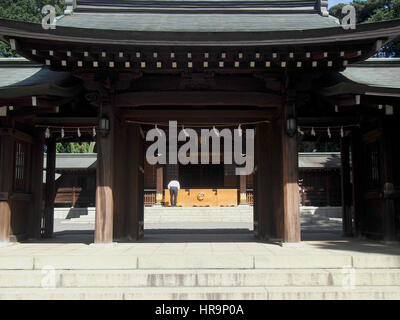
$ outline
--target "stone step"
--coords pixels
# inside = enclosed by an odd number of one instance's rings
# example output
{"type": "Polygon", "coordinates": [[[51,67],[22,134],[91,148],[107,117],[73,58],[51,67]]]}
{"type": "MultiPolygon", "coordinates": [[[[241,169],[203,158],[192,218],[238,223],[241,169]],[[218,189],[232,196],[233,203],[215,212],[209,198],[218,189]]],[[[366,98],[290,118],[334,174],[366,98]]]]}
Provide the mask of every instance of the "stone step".
{"type": "Polygon", "coordinates": [[[58,270],[123,270],[145,269],[154,270],[199,269],[341,269],[351,267],[358,269],[400,269],[400,256],[392,255],[370,255],[366,254],[354,255],[306,255],[267,255],[263,253],[251,255],[242,255],[226,253],[195,254],[191,252],[178,254],[162,252],[153,254],[122,254],[118,251],[113,251],[113,248],[105,249],[100,253],[94,248],[90,247],[85,250],[86,255],[53,255],[48,251],[48,255],[40,254],[34,256],[0,255],[0,270],[41,270],[46,266],[51,266],[58,270]]]}
{"type": "Polygon", "coordinates": [[[348,300],[355,299],[376,300],[385,299],[400,300],[400,291],[398,286],[373,286],[371,287],[356,287],[352,289],[347,289],[340,287],[241,287],[233,288],[229,287],[173,288],[76,288],[58,288],[54,289],[34,288],[0,288],[0,300],[35,300],[39,299],[48,300],[105,300],[131,300],[135,299],[168,300],[250,300],[258,299],[263,300],[280,300],[284,299],[289,300],[348,300]]]}
{"type": "Polygon", "coordinates": [[[116,288],[135,287],[139,288],[144,287],[251,287],[331,287],[354,286],[358,287],[367,286],[397,286],[400,291],[400,269],[359,269],[351,270],[329,269],[299,269],[265,270],[205,270],[199,271],[183,270],[60,270],[47,269],[41,270],[9,270],[0,272],[0,288],[22,288],[26,287],[37,288],[48,286],[47,280],[50,279],[56,288],[88,288],[105,287],[116,288]]]}

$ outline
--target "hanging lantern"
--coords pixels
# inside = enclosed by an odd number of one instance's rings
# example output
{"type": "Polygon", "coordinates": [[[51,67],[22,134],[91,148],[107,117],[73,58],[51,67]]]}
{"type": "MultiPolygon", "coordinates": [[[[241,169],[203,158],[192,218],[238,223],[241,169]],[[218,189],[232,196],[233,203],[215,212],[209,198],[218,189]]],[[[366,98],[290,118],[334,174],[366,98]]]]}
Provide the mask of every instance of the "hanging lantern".
{"type": "Polygon", "coordinates": [[[110,130],[110,122],[109,118],[105,115],[103,115],[100,119],[99,124],[99,128],[100,134],[104,137],[105,137],[109,134],[110,130]]]}
{"type": "Polygon", "coordinates": [[[297,130],[297,123],[295,118],[288,118],[286,121],[286,133],[289,137],[293,137],[296,134],[297,130]]]}

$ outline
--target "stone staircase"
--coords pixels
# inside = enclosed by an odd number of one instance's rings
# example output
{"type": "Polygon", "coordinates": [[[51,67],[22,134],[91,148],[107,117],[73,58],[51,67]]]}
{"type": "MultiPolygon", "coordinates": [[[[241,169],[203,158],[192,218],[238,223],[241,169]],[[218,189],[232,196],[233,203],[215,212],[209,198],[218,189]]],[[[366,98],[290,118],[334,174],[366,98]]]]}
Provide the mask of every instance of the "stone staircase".
{"type": "Polygon", "coordinates": [[[30,258],[0,257],[0,299],[153,299],[215,299],[219,300],[242,299],[326,299],[330,300],[343,299],[400,299],[400,257],[388,255],[330,256],[248,256],[248,259],[239,259],[233,254],[212,259],[206,255],[192,255],[188,256],[160,255],[155,257],[139,256],[54,256],[38,255],[30,258]]]}
{"type": "MultiPolygon", "coordinates": [[[[145,207],[144,214],[145,224],[178,222],[182,223],[187,222],[221,222],[244,223],[253,223],[253,207],[249,206],[239,206],[237,207],[176,207],[172,208],[168,207],[145,207]]],[[[301,207],[301,218],[303,224],[309,224],[322,223],[328,221],[336,221],[341,222],[341,209],[337,207],[328,207],[324,208],[310,207],[301,207]]],[[[95,208],[83,208],[81,209],[56,209],[55,219],[63,219],[62,223],[67,224],[95,224],[95,208]]]]}

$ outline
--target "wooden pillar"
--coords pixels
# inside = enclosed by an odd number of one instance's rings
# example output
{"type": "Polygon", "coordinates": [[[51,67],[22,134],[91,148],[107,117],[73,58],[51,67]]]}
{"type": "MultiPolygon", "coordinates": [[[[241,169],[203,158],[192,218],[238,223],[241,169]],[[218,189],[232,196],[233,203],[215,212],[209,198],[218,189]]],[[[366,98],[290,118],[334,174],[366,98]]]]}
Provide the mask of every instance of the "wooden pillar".
{"type": "Polygon", "coordinates": [[[128,135],[126,126],[121,127],[116,123],[116,127],[114,139],[114,186],[113,190],[114,202],[113,231],[114,240],[121,240],[127,238],[126,227],[126,216],[127,214],[129,197],[131,196],[128,184],[128,169],[131,164],[128,159],[128,155],[131,151],[127,143],[128,135]]]}
{"type": "Polygon", "coordinates": [[[143,235],[143,216],[144,212],[143,193],[144,178],[143,161],[143,139],[140,134],[140,128],[137,126],[129,126],[128,131],[128,160],[129,166],[127,170],[128,182],[128,198],[129,202],[127,207],[126,228],[127,237],[131,240],[139,240],[143,235]]]}
{"type": "Polygon", "coordinates": [[[104,114],[108,117],[110,125],[110,129],[108,134],[104,137],[101,133],[97,135],[97,166],[96,175],[97,179],[96,196],[96,211],[95,234],[94,239],[95,243],[112,243],[113,239],[113,225],[114,203],[113,193],[114,181],[114,132],[115,128],[114,113],[110,104],[102,106],[100,113],[101,118],[104,114]]]}
{"type": "Polygon", "coordinates": [[[239,204],[242,205],[247,205],[247,184],[246,186],[247,181],[247,177],[246,175],[243,175],[239,176],[240,181],[239,184],[240,184],[239,189],[239,204]]]}
{"type": "Polygon", "coordinates": [[[283,238],[283,212],[282,179],[281,168],[282,164],[281,151],[281,136],[279,130],[281,121],[277,120],[270,124],[261,124],[257,126],[255,144],[256,154],[257,171],[255,175],[255,202],[254,207],[257,218],[257,237],[263,240],[277,240],[283,238]]]}
{"type": "Polygon", "coordinates": [[[162,204],[164,195],[163,194],[163,166],[161,165],[157,165],[156,174],[156,205],[160,205],[162,204]]]}
{"type": "Polygon", "coordinates": [[[38,239],[41,237],[41,233],[43,210],[43,173],[44,151],[44,131],[38,128],[35,134],[34,139],[34,143],[32,146],[32,153],[31,157],[32,161],[31,172],[31,183],[32,203],[31,210],[29,214],[28,225],[28,237],[31,239],[38,239]]]}
{"type": "Polygon", "coordinates": [[[138,213],[139,211],[138,218],[138,240],[144,236],[144,178],[145,170],[144,172],[145,162],[145,158],[144,141],[145,137],[143,132],[140,126],[137,126],[137,131],[138,140],[137,138],[138,154],[139,171],[138,184],[138,213]]]}
{"type": "Polygon", "coordinates": [[[45,197],[44,220],[44,238],[50,238],[53,236],[54,222],[54,210],[55,188],[55,181],[56,159],[56,140],[53,138],[46,140],[47,151],[46,164],[46,174],[45,197]]]}
{"type": "Polygon", "coordinates": [[[394,143],[393,140],[396,135],[392,132],[391,127],[391,123],[387,122],[383,128],[382,145],[383,173],[382,171],[383,185],[384,211],[383,224],[383,240],[386,242],[392,242],[396,241],[396,218],[395,200],[393,196],[395,190],[394,186],[393,163],[393,147],[394,143]]]}
{"type": "Polygon", "coordinates": [[[351,136],[351,144],[352,166],[353,197],[354,215],[354,236],[360,237],[364,229],[363,224],[363,210],[364,212],[363,203],[363,166],[362,149],[362,145],[360,129],[353,129],[351,136]]]}
{"type": "Polygon", "coordinates": [[[10,196],[12,192],[13,183],[14,163],[15,152],[14,149],[15,142],[14,138],[10,135],[1,135],[0,138],[0,243],[9,241],[10,237],[11,210],[10,203],[10,196]]]}
{"type": "Polygon", "coordinates": [[[253,228],[254,236],[257,238],[261,239],[261,237],[259,227],[259,213],[258,209],[259,189],[258,167],[259,163],[259,151],[260,147],[259,126],[257,126],[255,130],[254,153],[254,166],[253,189],[253,228]]]}
{"type": "Polygon", "coordinates": [[[353,228],[351,206],[352,200],[351,193],[352,195],[350,176],[350,140],[348,136],[341,138],[340,146],[341,158],[341,190],[342,212],[342,228],[344,236],[353,236],[353,228]]]}
{"type": "Polygon", "coordinates": [[[283,194],[284,232],[283,237],[283,241],[289,243],[299,242],[301,237],[300,232],[300,218],[298,178],[298,160],[297,139],[296,134],[290,138],[286,131],[286,120],[292,117],[294,117],[295,107],[293,103],[285,103],[282,107],[282,123],[281,127],[282,149],[282,172],[283,194]]]}

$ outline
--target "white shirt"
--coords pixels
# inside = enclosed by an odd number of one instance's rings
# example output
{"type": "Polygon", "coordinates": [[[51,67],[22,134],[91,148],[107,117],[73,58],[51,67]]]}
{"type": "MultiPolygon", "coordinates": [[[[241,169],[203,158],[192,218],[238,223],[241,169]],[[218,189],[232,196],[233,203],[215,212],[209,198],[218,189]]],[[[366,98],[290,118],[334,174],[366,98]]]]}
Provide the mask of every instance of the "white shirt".
{"type": "Polygon", "coordinates": [[[168,185],[168,189],[170,189],[172,187],[177,187],[179,191],[180,189],[180,184],[177,180],[174,180],[170,181],[168,185]]]}

